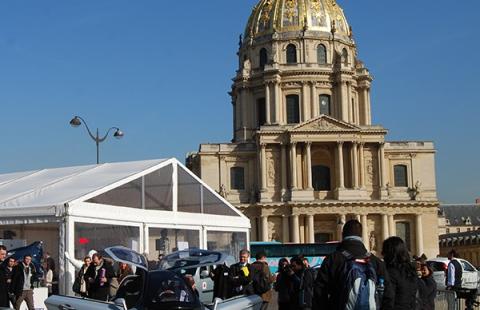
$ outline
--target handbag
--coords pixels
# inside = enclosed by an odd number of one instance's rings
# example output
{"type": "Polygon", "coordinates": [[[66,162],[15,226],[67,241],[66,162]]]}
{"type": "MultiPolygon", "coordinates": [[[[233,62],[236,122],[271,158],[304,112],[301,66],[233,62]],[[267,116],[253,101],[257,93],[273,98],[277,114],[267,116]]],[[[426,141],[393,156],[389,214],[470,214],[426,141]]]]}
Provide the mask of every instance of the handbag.
{"type": "Polygon", "coordinates": [[[79,294],[81,293],[81,281],[80,277],[77,277],[74,282],[72,288],[73,292],[79,294]]]}

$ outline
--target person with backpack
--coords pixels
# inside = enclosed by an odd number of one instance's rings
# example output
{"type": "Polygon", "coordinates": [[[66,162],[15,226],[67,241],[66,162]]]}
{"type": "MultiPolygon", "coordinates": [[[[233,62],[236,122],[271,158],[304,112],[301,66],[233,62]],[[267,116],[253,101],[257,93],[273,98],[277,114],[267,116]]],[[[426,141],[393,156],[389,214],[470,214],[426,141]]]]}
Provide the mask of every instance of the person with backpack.
{"type": "Polygon", "coordinates": [[[324,260],[318,272],[314,285],[314,301],[313,308],[317,310],[329,309],[330,310],[348,310],[352,309],[369,310],[375,310],[382,307],[386,303],[385,296],[389,289],[389,278],[384,263],[374,255],[368,252],[363,243],[362,237],[362,226],[360,222],[356,220],[350,220],[344,226],[342,234],[343,240],[338,246],[335,252],[327,256],[324,260]]]}
{"type": "Polygon", "coordinates": [[[312,309],[313,303],[313,281],[314,283],[313,273],[305,266],[303,257],[298,256],[291,258],[291,271],[290,276],[293,288],[293,293],[291,297],[291,303],[290,310],[308,310],[312,309]]]}
{"type": "Polygon", "coordinates": [[[266,310],[272,298],[272,294],[271,287],[275,279],[272,275],[269,268],[268,264],[266,260],[266,255],[263,251],[256,254],[256,261],[252,264],[251,264],[252,282],[253,293],[261,296],[263,303],[261,310],[266,310]]]}
{"type": "Polygon", "coordinates": [[[413,263],[407,248],[403,240],[398,237],[390,237],[384,241],[383,245],[382,252],[389,276],[390,288],[389,290],[385,292],[387,302],[383,306],[382,310],[408,310],[417,309],[419,305],[419,300],[417,299],[418,287],[418,276],[416,270],[415,264],[413,263]]]}

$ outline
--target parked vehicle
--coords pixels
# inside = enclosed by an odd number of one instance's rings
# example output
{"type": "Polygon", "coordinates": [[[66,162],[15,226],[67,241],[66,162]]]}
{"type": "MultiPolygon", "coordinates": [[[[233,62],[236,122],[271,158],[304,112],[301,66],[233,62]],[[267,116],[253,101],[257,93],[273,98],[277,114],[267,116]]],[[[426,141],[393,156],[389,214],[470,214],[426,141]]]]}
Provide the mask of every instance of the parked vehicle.
{"type": "Polygon", "coordinates": [[[182,277],[186,275],[190,275],[193,276],[198,290],[201,302],[206,303],[210,303],[213,298],[213,281],[210,277],[210,274],[216,265],[226,264],[228,267],[236,262],[233,257],[220,252],[196,249],[187,250],[175,252],[164,257],[160,263],[159,269],[171,271],[182,277]]]}
{"type": "Polygon", "coordinates": [[[147,262],[144,256],[130,249],[123,247],[112,247],[104,250],[114,260],[118,262],[123,262],[135,266],[137,271],[135,275],[128,276],[121,282],[116,295],[112,302],[103,302],[80,297],[54,296],[49,297],[45,302],[48,310],[162,310],[166,309],[189,310],[203,310],[207,309],[224,310],[241,310],[245,309],[258,310],[262,307],[262,300],[258,295],[248,296],[243,296],[226,300],[216,300],[216,302],[210,305],[203,304],[190,287],[187,286],[185,281],[180,275],[168,270],[162,270],[148,271],[148,267],[147,262]]]}
{"type": "Polygon", "coordinates": [[[311,266],[320,266],[326,256],[334,252],[338,246],[338,242],[334,242],[310,244],[285,244],[278,242],[251,242],[250,245],[251,253],[251,257],[254,258],[258,252],[263,251],[267,256],[267,261],[271,272],[275,274],[278,270],[278,263],[281,258],[290,258],[296,255],[302,255],[308,259],[311,266]]]}
{"type": "MultiPolygon", "coordinates": [[[[448,267],[449,262],[448,258],[444,257],[436,257],[438,258],[431,259],[426,262],[429,267],[433,270],[433,276],[439,290],[442,290],[446,288],[446,275],[448,267]]],[[[457,259],[462,267],[462,288],[469,289],[477,289],[479,285],[480,277],[479,271],[469,262],[463,259],[457,259]]]]}

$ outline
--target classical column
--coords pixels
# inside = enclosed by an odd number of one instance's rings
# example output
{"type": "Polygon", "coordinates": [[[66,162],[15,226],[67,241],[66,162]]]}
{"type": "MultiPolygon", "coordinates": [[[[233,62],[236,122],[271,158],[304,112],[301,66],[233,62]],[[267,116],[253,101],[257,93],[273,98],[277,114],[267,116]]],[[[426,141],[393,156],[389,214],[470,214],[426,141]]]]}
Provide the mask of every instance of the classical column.
{"type": "Polygon", "coordinates": [[[370,125],[369,122],[369,117],[368,100],[367,96],[368,98],[367,88],[362,88],[361,91],[362,95],[364,118],[363,120],[365,125],[370,125]]]}
{"type": "Polygon", "coordinates": [[[286,144],[282,143],[281,146],[281,179],[282,195],[286,193],[288,188],[287,179],[287,149],[286,144]]]}
{"type": "Polygon", "coordinates": [[[311,114],[312,118],[319,116],[320,112],[319,111],[319,101],[317,97],[316,83],[315,82],[311,82],[311,101],[310,99],[311,105],[311,114]]]}
{"type": "Polygon", "coordinates": [[[289,226],[289,217],[285,215],[283,215],[282,218],[282,241],[283,243],[287,243],[290,242],[289,226]]]}
{"type": "Polygon", "coordinates": [[[368,223],[368,219],[367,215],[363,214],[365,215],[361,215],[362,232],[362,236],[363,242],[368,251],[369,248],[369,236],[368,223]]]}
{"type": "Polygon", "coordinates": [[[340,82],[341,96],[339,96],[338,101],[339,101],[337,105],[341,108],[341,119],[345,122],[349,122],[349,109],[347,84],[345,81],[341,81],[343,82],[340,82]]]}
{"type": "Polygon", "coordinates": [[[353,179],[353,187],[354,189],[358,189],[359,188],[358,183],[359,178],[358,159],[358,151],[357,142],[353,142],[352,147],[352,163],[353,171],[352,175],[353,179]]]}
{"type": "Polygon", "coordinates": [[[360,188],[363,189],[365,188],[366,178],[366,173],[364,159],[364,143],[360,143],[359,146],[359,161],[360,183],[360,188]]]}
{"type": "Polygon", "coordinates": [[[346,215],[344,214],[342,214],[337,217],[337,240],[340,241],[342,240],[342,236],[343,228],[346,222],[346,215]]]}
{"type": "Polygon", "coordinates": [[[367,108],[367,125],[371,125],[372,122],[371,117],[371,109],[370,94],[370,90],[368,87],[366,90],[367,97],[366,95],[367,101],[366,100],[367,108]]]}
{"type": "Polygon", "coordinates": [[[303,82],[302,87],[302,110],[301,108],[302,113],[301,118],[301,122],[306,122],[309,118],[308,111],[307,91],[308,92],[307,86],[308,88],[307,82],[303,82]]]}
{"type": "Polygon", "coordinates": [[[378,156],[379,158],[379,177],[381,189],[385,189],[386,187],[387,181],[386,176],[385,157],[385,142],[384,144],[383,142],[379,144],[378,156]]]}
{"type": "Polygon", "coordinates": [[[266,124],[269,125],[271,124],[271,107],[270,88],[270,83],[268,82],[266,83],[265,84],[265,106],[266,120],[266,124]]]}
{"type": "Polygon", "coordinates": [[[267,191],[267,174],[266,155],[266,146],[265,142],[260,144],[261,148],[260,160],[261,162],[261,190],[264,191],[262,192],[267,191]]]}
{"type": "Polygon", "coordinates": [[[346,105],[348,108],[348,115],[349,123],[354,123],[354,112],[351,97],[350,82],[347,82],[346,85],[347,98],[346,99],[346,105]]]}
{"type": "Polygon", "coordinates": [[[260,241],[266,242],[270,241],[269,238],[268,218],[268,217],[269,216],[261,216],[261,228],[262,240],[260,241]]]}
{"type": "Polygon", "coordinates": [[[308,243],[315,243],[315,239],[314,222],[314,215],[307,215],[307,234],[306,238],[308,243]]]}
{"type": "Polygon", "coordinates": [[[424,254],[424,250],[423,233],[422,220],[422,216],[421,214],[417,214],[416,217],[416,236],[417,252],[417,256],[424,254]]]}
{"type": "Polygon", "coordinates": [[[337,145],[337,162],[338,166],[337,170],[338,180],[338,187],[339,189],[343,189],[344,187],[344,171],[343,152],[343,142],[338,142],[337,145]]]}
{"type": "Polygon", "coordinates": [[[382,241],[386,240],[389,236],[389,221],[388,216],[387,214],[383,214],[382,217],[382,235],[383,239],[382,241]]]}
{"type": "Polygon", "coordinates": [[[394,219],[394,215],[390,215],[392,214],[388,215],[389,228],[390,236],[396,236],[396,228],[394,219]]]}
{"type": "MultiPolygon", "coordinates": [[[[243,87],[242,92],[242,130],[248,129],[249,125],[248,114],[249,111],[248,106],[248,91],[245,87],[244,89],[243,87]]],[[[244,140],[245,140],[246,137],[243,136],[244,140]]]]}
{"type": "Polygon", "coordinates": [[[307,174],[307,189],[309,190],[313,190],[312,177],[312,165],[311,148],[312,144],[311,142],[307,142],[306,145],[306,160],[307,166],[306,164],[307,174]]]}
{"type": "Polygon", "coordinates": [[[274,124],[280,124],[280,116],[281,102],[279,82],[275,82],[274,87],[274,116],[275,114],[274,120],[274,124]]]}
{"type": "Polygon", "coordinates": [[[297,188],[297,169],[296,156],[297,158],[296,149],[296,142],[295,142],[291,144],[290,156],[291,172],[291,186],[292,190],[296,190],[297,188]]]}
{"type": "Polygon", "coordinates": [[[299,216],[297,215],[292,215],[291,217],[292,221],[291,226],[292,232],[291,237],[291,241],[294,243],[300,243],[299,228],[299,216]]]}

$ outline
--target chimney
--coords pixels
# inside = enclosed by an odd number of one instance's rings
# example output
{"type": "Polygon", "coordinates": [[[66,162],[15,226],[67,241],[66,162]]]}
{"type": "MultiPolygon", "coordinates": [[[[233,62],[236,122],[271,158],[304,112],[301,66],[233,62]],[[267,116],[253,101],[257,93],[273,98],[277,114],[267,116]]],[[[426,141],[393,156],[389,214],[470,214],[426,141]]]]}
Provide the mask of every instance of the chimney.
{"type": "Polygon", "coordinates": [[[475,203],[475,204],[480,205],[480,198],[476,198],[475,203]]]}

